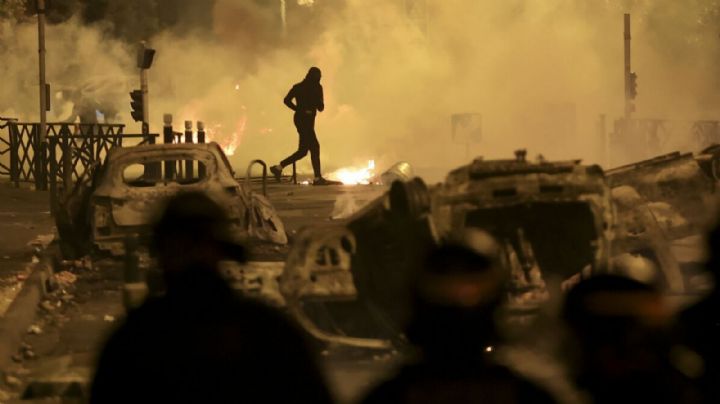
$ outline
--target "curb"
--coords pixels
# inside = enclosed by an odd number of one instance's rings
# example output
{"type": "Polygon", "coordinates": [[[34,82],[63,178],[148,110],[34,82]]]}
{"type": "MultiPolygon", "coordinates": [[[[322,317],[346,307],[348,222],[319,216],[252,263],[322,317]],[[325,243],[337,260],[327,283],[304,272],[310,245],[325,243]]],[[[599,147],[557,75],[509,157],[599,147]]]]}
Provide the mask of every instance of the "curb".
{"type": "Polygon", "coordinates": [[[16,354],[28,329],[35,321],[39,304],[46,293],[45,283],[52,272],[52,264],[51,259],[48,255],[49,246],[38,253],[41,261],[32,265],[30,274],[23,284],[22,288],[8,308],[5,314],[0,320],[0,372],[4,372],[13,363],[12,356],[16,354]]]}

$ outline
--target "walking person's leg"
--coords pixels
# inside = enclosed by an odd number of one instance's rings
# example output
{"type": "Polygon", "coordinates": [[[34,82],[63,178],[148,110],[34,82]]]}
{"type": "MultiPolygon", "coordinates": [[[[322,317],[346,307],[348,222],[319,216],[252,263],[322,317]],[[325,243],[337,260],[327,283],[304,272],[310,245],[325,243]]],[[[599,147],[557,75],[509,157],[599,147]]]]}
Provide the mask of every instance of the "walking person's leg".
{"type": "Polygon", "coordinates": [[[306,125],[301,117],[296,113],[294,117],[294,123],[298,132],[299,138],[298,150],[283,160],[277,165],[270,167],[270,171],[275,177],[278,182],[280,182],[283,168],[305,157],[309,150],[309,140],[307,134],[306,125]]]}
{"type": "Polygon", "coordinates": [[[314,128],[314,119],[307,137],[308,141],[307,145],[311,156],[312,166],[313,164],[314,178],[313,185],[342,185],[342,183],[338,181],[327,180],[322,175],[320,159],[320,146],[314,128]]]}
{"type": "Polygon", "coordinates": [[[279,166],[282,168],[292,164],[297,161],[303,158],[308,154],[309,148],[306,141],[300,135],[298,150],[280,162],[279,166]]]}
{"type": "Polygon", "coordinates": [[[309,137],[307,145],[311,156],[311,160],[315,179],[317,180],[322,178],[321,166],[320,161],[320,147],[319,142],[315,133],[314,128],[309,137]]]}

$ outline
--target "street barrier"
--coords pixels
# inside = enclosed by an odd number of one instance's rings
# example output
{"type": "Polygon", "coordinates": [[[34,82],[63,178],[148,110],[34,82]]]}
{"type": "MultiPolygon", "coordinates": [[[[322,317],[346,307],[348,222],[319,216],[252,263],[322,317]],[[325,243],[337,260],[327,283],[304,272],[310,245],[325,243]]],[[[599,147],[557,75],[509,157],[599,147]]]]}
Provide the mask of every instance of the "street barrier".
{"type": "Polygon", "coordinates": [[[20,122],[4,119],[0,125],[0,129],[7,129],[0,132],[0,159],[8,153],[9,157],[0,162],[0,176],[7,176],[17,187],[21,183],[33,183],[38,190],[47,190],[52,183],[61,182],[66,189],[86,172],[94,164],[102,162],[108,151],[114,147],[120,147],[130,139],[135,140],[134,144],[153,143],[156,135],[125,134],[123,124],[97,124],[47,123],[46,144],[40,143],[39,130],[40,124],[35,122],[20,122]]]}

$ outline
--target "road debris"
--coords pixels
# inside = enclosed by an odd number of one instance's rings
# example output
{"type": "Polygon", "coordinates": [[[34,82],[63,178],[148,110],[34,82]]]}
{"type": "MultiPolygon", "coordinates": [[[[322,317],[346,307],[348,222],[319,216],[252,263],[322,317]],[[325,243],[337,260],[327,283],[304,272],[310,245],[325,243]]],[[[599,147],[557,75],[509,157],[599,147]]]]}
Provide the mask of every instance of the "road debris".
{"type": "Polygon", "coordinates": [[[13,389],[18,388],[22,386],[22,381],[18,378],[14,376],[7,374],[6,374],[4,379],[5,383],[5,385],[13,389]]]}
{"type": "Polygon", "coordinates": [[[56,274],[55,273],[55,277],[57,281],[61,286],[65,286],[73,284],[77,281],[77,276],[74,274],[68,271],[63,271],[56,274]]]}
{"type": "Polygon", "coordinates": [[[40,303],[40,308],[44,310],[45,312],[50,313],[54,312],[56,308],[56,307],[52,302],[48,300],[45,300],[40,303]]]}

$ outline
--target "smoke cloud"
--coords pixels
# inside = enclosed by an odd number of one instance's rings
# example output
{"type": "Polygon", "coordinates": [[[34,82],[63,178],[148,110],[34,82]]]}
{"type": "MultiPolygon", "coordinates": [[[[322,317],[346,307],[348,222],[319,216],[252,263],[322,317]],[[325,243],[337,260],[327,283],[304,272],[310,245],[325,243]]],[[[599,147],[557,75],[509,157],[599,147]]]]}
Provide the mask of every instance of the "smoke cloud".
{"type": "MultiPolygon", "coordinates": [[[[380,169],[402,159],[411,162],[419,173],[437,181],[442,173],[475,157],[510,157],[514,149],[527,148],[531,156],[541,154],[550,159],[582,158],[602,163],[601,142],[596,130],[599,113],[608,115],[608,126],[623,113],[622,13],[633,13],[633,68],[638,74],[637,116],[676,119],[711,119],[716,117],[720,39],[713,25],[719,14],[715,1],[510,0],[487,2],[460,0],[369,0],[268,2],[219,0],[212,3],[210,30],[183,34],[182,21],[148,40],[158,53],[150,74],[152,130],[161,131],[162,113],[173,113],[177,131],[185,120],[203,120],[212,131],[211,136],[229,148],[236,147],[231,160],[241,173],[249,160],[259,157],[274,165],[298,146],[291,113],[281,100],[292,85],[302,79],[310,65],[322,68],[327,109],[316,120],[324,170],[376,161],[380,169]],[[451,138],[450,114],[472,112],[482,114],[482,142],[470,144],[451,138]]],[[[49,82],[80,87],[104,104],[112,104],[132,132],[140,130],[129,118],[128,91],[137,86],[133,44],[114,38],[103,25],[87,26],[77,17],[48,28],[49,82]]],[[[2,24],[0,113],[34,120],[37,101],[36,70],[36,29],[32,22],[14,23],[6,21],[2,24]]],[[[53,113],[60,119],[64,112],[60,102],[53,113]]],[[[302,162],[299,169],[310,172],[309,162],[302,162]]]]}

